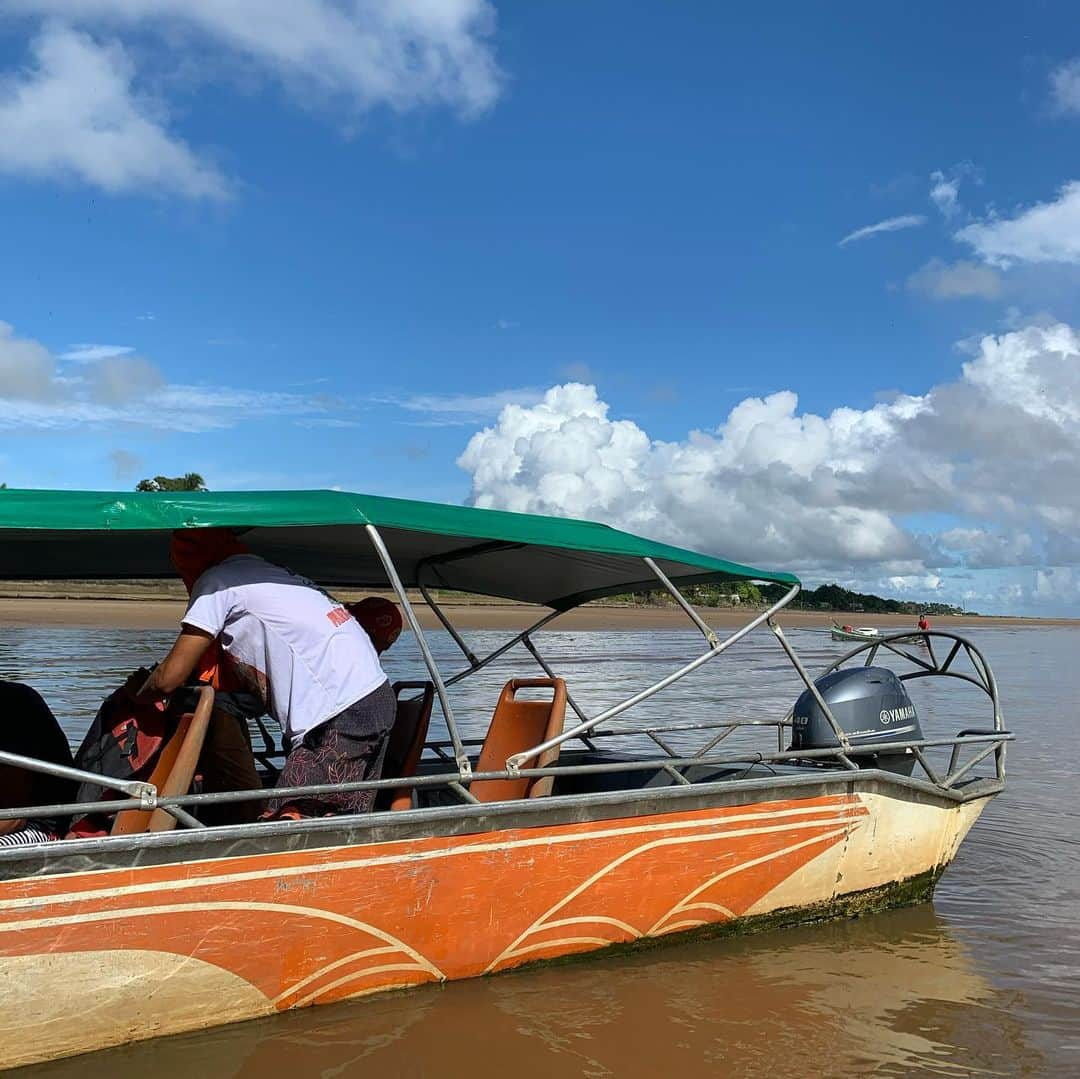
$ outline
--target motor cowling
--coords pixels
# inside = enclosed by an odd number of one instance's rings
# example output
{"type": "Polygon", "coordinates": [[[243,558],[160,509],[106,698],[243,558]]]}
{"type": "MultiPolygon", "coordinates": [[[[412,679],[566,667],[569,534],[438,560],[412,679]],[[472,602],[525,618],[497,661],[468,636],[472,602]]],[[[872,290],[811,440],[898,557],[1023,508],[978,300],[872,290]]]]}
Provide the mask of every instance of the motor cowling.
{"type": "MultiPolygon", "coordinates": [[[[859,746],[906,742],[923,738],[916,710],[901,680],[888,668],[872,666],[837,670],[817,680],[815,685],[851,746],[850,759],[861,767],[881,769],[905,775],[912,774],[915,759],[909,750],[859,752],[859,746]]],[[[793,714],[792,751],[832,748],[839,744],[832,726],[811,691],[807,689],[797,700],[793,714]]]]}

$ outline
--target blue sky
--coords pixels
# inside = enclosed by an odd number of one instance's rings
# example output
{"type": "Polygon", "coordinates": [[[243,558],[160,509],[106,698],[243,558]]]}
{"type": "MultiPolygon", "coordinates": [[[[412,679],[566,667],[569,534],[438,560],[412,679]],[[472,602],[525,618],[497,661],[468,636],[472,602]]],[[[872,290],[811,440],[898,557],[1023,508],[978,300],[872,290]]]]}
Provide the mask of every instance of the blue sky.
{"type": "Polygon", "coordinates": [[[783,5],[738,11],[714,5],[518,4],[297,0],[286,9],[256,0],[14,0],[0,17],[0,196],[7,256],[0,266],[0,459],[0,478],[12,486],[129,487],[143,475],[200,470],[214,488],[325,486],[593,517],[722,554],[797,568],[807,577],[999,610],[1079,610],[1080,359],[1071,327],[1080,325],[1080,174],[1080,35],[1072,5],[783,5]]]}

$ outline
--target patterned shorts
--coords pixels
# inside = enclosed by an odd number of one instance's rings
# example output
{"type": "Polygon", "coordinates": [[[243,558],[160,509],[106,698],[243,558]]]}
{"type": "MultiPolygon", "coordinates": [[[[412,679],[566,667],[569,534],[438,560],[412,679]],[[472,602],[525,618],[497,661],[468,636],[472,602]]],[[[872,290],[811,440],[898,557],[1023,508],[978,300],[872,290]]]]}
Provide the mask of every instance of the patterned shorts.
{"type": "MultiPolygon", "coordinates": [[[[339,714],[305,734],[302,740],[290,749],[283,769],[276,783],[277,788],[337,784],[379,779],[396,709],[395,696],[388,682],[339,714]]],[[[374,790],[356,790],[270,800],[264,817],[323,816],[366,813],[372,809],[376,794],[374,790]]]]}

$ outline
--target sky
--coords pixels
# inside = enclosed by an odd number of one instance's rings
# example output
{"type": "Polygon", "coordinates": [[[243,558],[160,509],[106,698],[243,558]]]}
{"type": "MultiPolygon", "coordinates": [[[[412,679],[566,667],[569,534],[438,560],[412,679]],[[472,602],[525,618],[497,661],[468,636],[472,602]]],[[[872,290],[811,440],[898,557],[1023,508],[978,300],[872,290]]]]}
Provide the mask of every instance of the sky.
{"type": "Polygon", "coordinates": [[[130,489],[141,477],[199,471],[213,490],[327,487],[595,519],[681,545],[862,590],[990,612],[1080,615],[1080,26],[1071,3],[837,4],[500,4],[469,0],[4,0],[0,12],[0,480],[12,487],[130,489]]]}

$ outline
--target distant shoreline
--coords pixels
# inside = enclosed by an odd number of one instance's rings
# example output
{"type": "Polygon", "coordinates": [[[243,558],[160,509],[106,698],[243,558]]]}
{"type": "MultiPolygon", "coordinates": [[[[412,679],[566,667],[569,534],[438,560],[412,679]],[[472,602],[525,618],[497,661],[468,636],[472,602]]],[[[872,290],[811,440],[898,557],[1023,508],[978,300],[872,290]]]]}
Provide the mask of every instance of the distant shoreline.
{"type": "MultiPolygon", "coordinates": [[[[177,629],[185,607],[183,598],[144,598],[140,596],[98,598],[0,595],[0,627],[62,626],[76,628],[177,629]]],[[[689,629],[692,625],[682,610],[661,607],[589,605],[564,614],[550,624],[552,630],[612,631],[689,629]]],[[[449,600],[442,605],[454,625],[462,629],[522,630],[540,618],[547,609],[505,602],[463,602],[449,600]]],[[[784,627],[828,629],[834,622],[856,626],[873,625],[882,628],[914,628],[915,618],[909,615],[818,611],[784,611],[777,619],[784,627]]],[[[931,618],[932,628],[945,630],[998,627],[1080,627],[1080,619],[958,615],[931,618]]],[[[746,623],[757,611],[750,608],[700,608],[704,621],[717,628],[735,628],[746,623]]],[[[420,601],[415,608],[423,628],[441,628],[430,610],[420,601]]]]}

